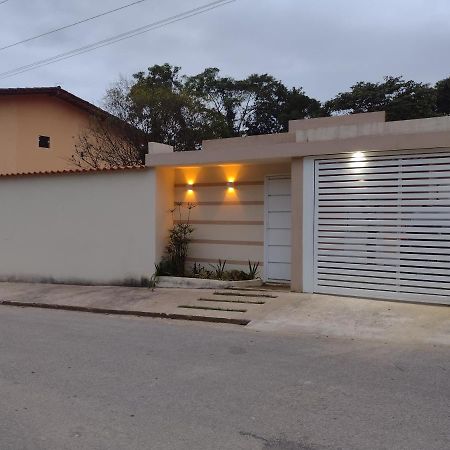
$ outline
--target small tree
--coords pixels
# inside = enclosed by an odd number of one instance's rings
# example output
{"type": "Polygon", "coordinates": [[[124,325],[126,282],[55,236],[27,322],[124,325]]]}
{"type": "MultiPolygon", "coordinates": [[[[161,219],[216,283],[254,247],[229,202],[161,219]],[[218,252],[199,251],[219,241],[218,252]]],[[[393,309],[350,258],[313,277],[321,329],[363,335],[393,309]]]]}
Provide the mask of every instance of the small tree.
{"type": "Polygon", "coordinates": [[[145,136],[142,132],[123,121],[105,113],[103,116],[101,113],[91,116],[88,127],[81,132],[75,144],[75,151],[71,159],[72,163],[78,167],[100,169],[98,168],[121,166],[130,166],[144,163],[145,154],[147,151],[147,140],[145,136]]]}
{"type": "Polygon", "coordinates": [[[185,207],[187,211],[184,215],[182,209],[184,205],[179,201],[171,212],[174,223],[173,227],[169,231],[169,241],[166,247],[167,256],[162,260],[157,271],[159,275],[185,276],[185,268],[191,236],[194,230],[190,223],[191,210],[197,205],[190,203],[185,207]]]}

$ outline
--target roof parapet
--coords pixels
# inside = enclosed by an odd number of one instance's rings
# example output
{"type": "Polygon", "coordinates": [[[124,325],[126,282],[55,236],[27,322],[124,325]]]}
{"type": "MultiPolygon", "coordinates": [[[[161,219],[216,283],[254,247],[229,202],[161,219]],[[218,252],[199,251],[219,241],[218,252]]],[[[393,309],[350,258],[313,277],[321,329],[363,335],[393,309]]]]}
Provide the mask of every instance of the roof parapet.
{"type": "Polygon", "coordinates": [[[289,121],[289,132],[295,132],[304,130],[308,130],[320,128],[324,128],[341,126],[369,124],[384,123],[386,118],[386,114],[383,110],[378,112],[356,114],[315,118],[309,119],[293,120],[289,121]]]}
{"type": "Polygon", "coordinates": [[[145,161],[147,166],[151,165],[150,164],[151,156],[154,155],[171,153],[175,152],[173,146],[155,142],[149,142],[148,145],[148,152],[145,156],[145,161]]]}
{"type": "Polygon", "coordinates": [[[326,126],[310,129],[311,128],[296,131],[296,142],[301,143],[341,140],[364,137],[380,137],[385,136],[429,133],[446,132],[450,132],[450,116],[441,117],[385,122],[361,122],[353,124],[336,124],[333,126],[326,126]]]}

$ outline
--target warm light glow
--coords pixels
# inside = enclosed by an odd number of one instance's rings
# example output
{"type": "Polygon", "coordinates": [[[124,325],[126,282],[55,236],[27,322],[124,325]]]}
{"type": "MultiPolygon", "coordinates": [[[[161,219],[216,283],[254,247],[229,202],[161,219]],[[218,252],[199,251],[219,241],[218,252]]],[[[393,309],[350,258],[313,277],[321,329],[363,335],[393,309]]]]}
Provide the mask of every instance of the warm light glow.
{"type": "Polygon", "coordinates": [[[227,183],[228,190],[229,192],[233,192],[235,191],[234,180],[233,178],[233,180],[229,179],[227,183]]]}
{"type": "Polygon", "coordinates": [[[358,169],[364,168],[367,164],[365,153],[361,151],[357,151],[352,154],[351,159],[350,165],[352,169],[355,169],[356,171],[360,171],[358,169]]]}
{"type": "Polygon", "coordinates": [[[228,182],[235,182],[239,179],[242,174],[240,173],[242,169],[242,166],[238,165],[222,165],[220,167],[223,172],[224,177],[227,181],[228,182]]]}
{"type": "Polygon", "coordinates": [[[355,161],[361,161],[365,160],[365,156],[363,152],[362,151],[358,151],[353,153],[352,158],[355,161]]]}

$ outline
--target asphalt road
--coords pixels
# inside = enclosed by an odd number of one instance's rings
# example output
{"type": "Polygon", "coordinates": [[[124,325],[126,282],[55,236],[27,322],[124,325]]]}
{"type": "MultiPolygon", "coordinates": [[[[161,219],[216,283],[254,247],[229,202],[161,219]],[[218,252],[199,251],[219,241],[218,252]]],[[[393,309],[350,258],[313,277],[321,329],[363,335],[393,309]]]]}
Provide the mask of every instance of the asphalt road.
{"type": "Polygon", "coordinates": [[[103,316],[81,313],[0,307],[0,450],[129,449],[284,449],[288,450],[365,449],[446,450],[450,448],[450,347],[406,345],[379,342],[320,338],[309,335],[283,336],[259,333],[238,327],[103,316]]]}

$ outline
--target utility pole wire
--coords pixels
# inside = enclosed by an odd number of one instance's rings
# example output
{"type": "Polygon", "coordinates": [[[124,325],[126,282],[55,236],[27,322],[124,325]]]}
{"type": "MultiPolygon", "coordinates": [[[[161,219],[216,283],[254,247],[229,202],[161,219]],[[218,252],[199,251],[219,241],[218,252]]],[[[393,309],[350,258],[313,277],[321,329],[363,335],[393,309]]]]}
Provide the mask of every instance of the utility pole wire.
{"type": "Polygon", "coordinates": [[[94,43],[89,45],[42,60],[7,71],[0,73],[0,80],[7,78],[32,70],[64,60],[125,40],[166,26],[207,12],[238,0],[218,0],[170,17],[138,28],[94,43]]]}
{"type": "MultiPolygon", "coordinates": [[[[2,51],[19,45],[25,43],[38,39],[42,37],[50,35],[66,29],[71,28],[76,26],[96,19],[130,7],[144,2],[149,0],[139,0],[114,9],[103,12],[98,14],[81,20],[43,33],[5,46],[4,47],[0,47],[0,51],[2,51]]],[[[1,4],[9,0],[4,1],[0,3],[1,4]]]]}
{"type": "Polygon", "coordinates": [[[9,1],[10,0],[2,0],[4,1],[0,1],[0,5],[5,3],[9,1]]]}

